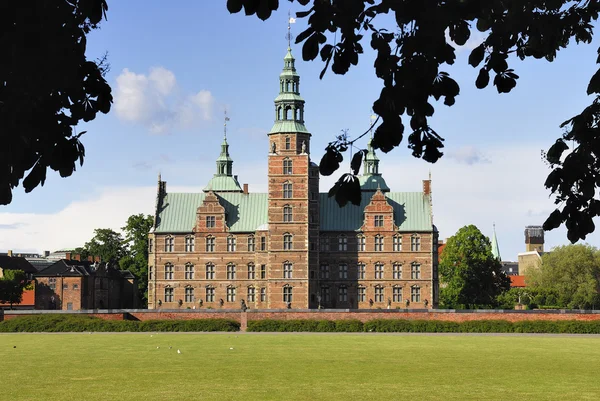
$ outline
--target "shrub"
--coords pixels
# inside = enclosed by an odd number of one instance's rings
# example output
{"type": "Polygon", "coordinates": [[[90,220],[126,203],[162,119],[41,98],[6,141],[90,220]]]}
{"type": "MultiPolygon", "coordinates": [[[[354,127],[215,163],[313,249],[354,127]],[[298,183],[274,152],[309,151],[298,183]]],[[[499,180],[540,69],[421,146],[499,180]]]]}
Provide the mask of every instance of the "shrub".
{"type": "Polygon", "coordinates": [[[335,332],[363,332],[363,324],[361,321],[353,319],[349,319],[347,320],[339,320],[335,321],[335,332]]]}
{"type": "Polygon", "coordinates": [[[145,332],[153,331],[172,332],[204,332],[225,331],[230,332],[235,331],[239,331],[240,327],[240,323],[229,319],[192,319],[188,320],[151,320],[140,322],[139,325],[138,331],[145,332]]]}
{"type": "Polygon", "coordinates": [[[476,320],[472,321],[467,321],[460,323],[458,331],[468,333],[508,333],[513,332],[513,325],[511,322],[503,320],[476,320]]]}

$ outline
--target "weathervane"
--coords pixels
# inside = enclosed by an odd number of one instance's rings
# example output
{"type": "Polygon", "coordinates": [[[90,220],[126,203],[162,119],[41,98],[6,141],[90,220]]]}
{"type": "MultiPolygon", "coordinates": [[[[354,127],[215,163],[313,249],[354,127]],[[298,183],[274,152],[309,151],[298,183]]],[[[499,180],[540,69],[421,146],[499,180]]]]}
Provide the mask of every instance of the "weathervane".
{"type": "Polygon", "coordinates": [[[292,17],[291,18],[291,13],[292,12],[288,11],[288,24],[286,38],[288,41],[288,48],[291,48],[291,40],[293,37],[293,35],[291,33],[291,24],[296,22],[296,19],[292,17]]]}
{"type": "Polygon", "coordinates": [[[226,140],[227,125],[227,121],[231,120],[229,119],[231,118],[227,117],[227,112],[225,108],[224,113],[224,136],[226,140]]]}

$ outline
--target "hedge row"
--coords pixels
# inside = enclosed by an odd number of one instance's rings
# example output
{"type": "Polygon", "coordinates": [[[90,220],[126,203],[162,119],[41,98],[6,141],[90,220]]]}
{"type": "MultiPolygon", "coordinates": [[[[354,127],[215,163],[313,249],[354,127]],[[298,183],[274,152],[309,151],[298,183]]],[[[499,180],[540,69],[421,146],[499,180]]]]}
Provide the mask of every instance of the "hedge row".
{"type": "Polygon", "coordinates": [[[422,332],[438,333],[442,332],[451,333],[561,333],[584,334],[600,334],[600,321],[550,321],[538,320],[513,322],[502,320],[479,320],[460,322],[456,322],[429,320],[412,320],[378,319],[363,323],[357,320],[340,320],[336,321],[320,320],[265,320],[249,321],[247,331],[262,332],[422,332]]]}
{"type": "Polygon", "coordinates": [[[173,332],[184,332],[239,331],[241,325],[236,321],[225,319],[202,319],[180,320],[156,320],[140,321],[104,320],[96,317],[76,315],[33,315],[24,316],[0,322],[0,332],[148,332],[152,331],[173,332]]]}

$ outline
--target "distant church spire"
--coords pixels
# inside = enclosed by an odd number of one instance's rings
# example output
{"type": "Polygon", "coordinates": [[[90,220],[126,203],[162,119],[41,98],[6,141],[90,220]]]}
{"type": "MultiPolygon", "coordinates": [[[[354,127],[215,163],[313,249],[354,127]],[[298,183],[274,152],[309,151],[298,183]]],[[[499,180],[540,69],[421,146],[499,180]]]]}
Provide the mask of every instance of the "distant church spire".
{"type": "Polygon", "coordinates": [[[492,253],[495,258],[501,262],[501,258],[495,228],[495,222],[493,225],[493,235],[491,243],[492,247],[492,253]]]}

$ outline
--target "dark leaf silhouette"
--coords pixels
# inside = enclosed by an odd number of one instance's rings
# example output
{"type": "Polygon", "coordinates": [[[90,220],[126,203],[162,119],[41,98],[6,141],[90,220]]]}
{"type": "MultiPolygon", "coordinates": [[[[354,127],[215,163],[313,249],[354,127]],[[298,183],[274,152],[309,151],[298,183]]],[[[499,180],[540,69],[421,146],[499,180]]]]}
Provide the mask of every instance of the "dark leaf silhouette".
{"type": "Polygon", "coordinates": [[[351,174],[346,173],[341,176],[334,186],[330,190],[328,194],[329,197],[335,197],[336,202],[340,207],[344,207],[349,202],[355,205],[360,205],[361,201],[360,183],[357,177],[351,174]]]}
{"type": "Polygon", "coordinates": [[[360,167],[362,163],[363,156],[366,152],[365,150],[361,150],[357,152],[356,152],[353,157],[351,161],[351,168],[353,172],[354,176],[359,174],[360,167]]]}

